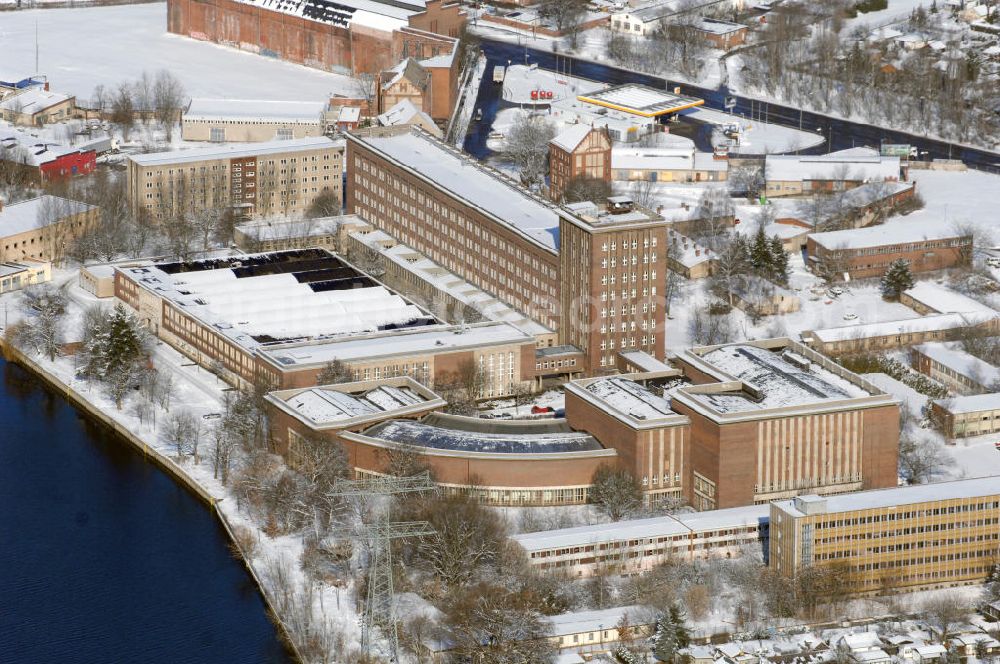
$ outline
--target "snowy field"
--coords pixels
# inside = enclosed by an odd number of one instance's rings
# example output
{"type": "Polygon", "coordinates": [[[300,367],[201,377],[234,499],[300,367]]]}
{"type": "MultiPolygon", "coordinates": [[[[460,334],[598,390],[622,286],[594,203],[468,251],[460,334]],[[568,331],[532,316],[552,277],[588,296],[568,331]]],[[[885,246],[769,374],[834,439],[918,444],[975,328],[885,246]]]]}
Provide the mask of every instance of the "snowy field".
{"type": "Polygon", "coordinates": [[[39,37],[39,73],[47,75],[53,90],[76,95],[79,99],[89,99],[96,84],[113,87],[123,80],[138,78],[144,70],[152,73],[166,67],[182,81],[189,96],[311,101],[327,98],[331,93],[354,94],[358,91],[354,79],[166,33],[166,3],[151,4],[9,12],[0,15],[0,69],[9,76],[27,76],[35,72],[35,26],[37,21],[39,37]]]}
{"type": "Polygon", "coordinates": [[[892,217],[887,224],[915,224],[919,223],[940,224],[947,228],[954,225],[969,225],[977,227],[984,236],[989,236],[989,243],[993,246],[1000,244],[1000,226],[998,214],[1000,207],[1000,175],[971,170],[962,172],[918,170],[911,169],[910,176],[916,183],[916,192],[924,199],[924,208],[904,216],[892,217]]]}

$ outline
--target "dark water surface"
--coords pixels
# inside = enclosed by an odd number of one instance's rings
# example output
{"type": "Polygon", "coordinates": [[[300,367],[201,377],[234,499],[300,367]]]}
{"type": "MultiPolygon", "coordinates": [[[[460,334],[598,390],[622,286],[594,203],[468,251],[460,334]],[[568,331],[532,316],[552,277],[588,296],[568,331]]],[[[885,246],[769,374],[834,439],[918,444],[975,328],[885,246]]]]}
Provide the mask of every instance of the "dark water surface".
{"type": "Polygon", "coordinates": [[[193,662],[291,662],[269,620],[261,597],[242,564],[229,554],[225,534],[207,507],[133,449],[100,426],[87,421],[67,402],[18,366],[0,360],[0,663],[167,662],[173,664],[193,662]]]}

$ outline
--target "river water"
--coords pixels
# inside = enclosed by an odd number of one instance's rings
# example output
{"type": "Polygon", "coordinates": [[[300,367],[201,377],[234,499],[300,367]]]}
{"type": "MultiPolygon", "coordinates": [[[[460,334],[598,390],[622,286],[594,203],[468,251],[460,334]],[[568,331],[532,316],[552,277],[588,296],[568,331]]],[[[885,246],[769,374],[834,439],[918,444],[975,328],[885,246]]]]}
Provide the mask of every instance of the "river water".
{"type": "Polygon", "coordinates": [[[89,421],[62,398],[18,366],[0,360],[0,653],[0,662],[33,663],[133,662],[154,663],[286,663],[292,661],[282,646],[255,585],[240,562],[229,554],[227,537],[207,507],[121,440],[89,421]]]}

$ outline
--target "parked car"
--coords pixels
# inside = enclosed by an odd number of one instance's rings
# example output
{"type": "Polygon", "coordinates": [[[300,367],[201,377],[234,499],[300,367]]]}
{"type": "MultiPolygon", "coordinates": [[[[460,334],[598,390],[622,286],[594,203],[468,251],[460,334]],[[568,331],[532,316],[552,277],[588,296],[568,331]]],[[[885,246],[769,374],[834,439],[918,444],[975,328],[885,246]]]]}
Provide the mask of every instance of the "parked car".
{"type": "Polygon", "coordinates": [[[829,294],[835,297],[842,295],[844,291],[841,287],[837,286],[832,286],[828,291],[829,294]]]}
{"type": "Polygon", "coordinates": [[[532,414],[541,414],[554,412],[554,409],[552,407],[546,406],[533,405],[531,411],[532,414]]]}
{"type": "Polygon", "coordinates": [[[843,319],[846,321],[853,321],[858,319],[858,318],[857,314],[850,312],[843,314],[843,319]]]}
{"type": "Polygon", "coordinates": [[[1000,267],[1000,257],[995,256],[991,256],[987,258],[987,265],[995,268],[1000,267]]]}

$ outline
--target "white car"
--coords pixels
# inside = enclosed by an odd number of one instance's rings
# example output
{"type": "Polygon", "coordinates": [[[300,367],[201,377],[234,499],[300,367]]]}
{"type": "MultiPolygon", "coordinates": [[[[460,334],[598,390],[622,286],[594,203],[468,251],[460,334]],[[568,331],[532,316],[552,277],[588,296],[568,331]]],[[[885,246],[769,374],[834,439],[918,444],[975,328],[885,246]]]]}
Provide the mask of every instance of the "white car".
{"type": "Polygon", "coordinates": [[[1000,257],[992,256],[987,258],[986,262],[988,266],[996,268],[1000,267],[1000,257]]]}
{"type": "Polygon", "coordinates": [[[858,319],[858,315],[852,312],[848,312],[843,315],[843,319],[846,321],[853,321],[858,319]]]}
{"type": "Polygon", "coordinates": [[[839,296],[843,294],[844,290],[838,286],[833,286],[828,291],[831,295],[835,296],[839,296]]]}

